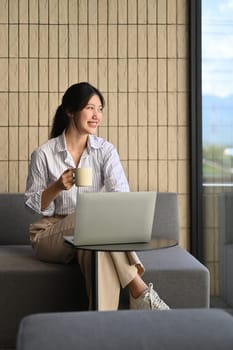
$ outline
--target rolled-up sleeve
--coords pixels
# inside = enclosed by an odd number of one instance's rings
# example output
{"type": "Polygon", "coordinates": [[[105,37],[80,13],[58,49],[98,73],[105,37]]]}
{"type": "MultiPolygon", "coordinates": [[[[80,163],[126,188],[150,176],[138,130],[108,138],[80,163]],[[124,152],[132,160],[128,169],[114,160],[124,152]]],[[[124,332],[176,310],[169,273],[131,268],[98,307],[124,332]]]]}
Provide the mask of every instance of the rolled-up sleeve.
{"type": "Polygon", "coordinates": [[[119,157],[118,153],[114,146],[109,143],[109,146],[106,151],[103,158],[104,162],[103,166],[104,176],[104,183],[105,187],[108,192],[129,192],[129,185],[126,177],[121,163],[119,157]]]}
{"type": "Polygon", "coordinates": [[[54,202],[51,203],[45,210],[41,211],[41,197],[43,192],[48,186],[48,173],[46,161],[46,157],[44,156],[43,152],[37,149],[32,153],[31,158],[26,185],[25,198],[25,204],[36,212],[45,216],[53,216],[55,208],[54,202]]]}

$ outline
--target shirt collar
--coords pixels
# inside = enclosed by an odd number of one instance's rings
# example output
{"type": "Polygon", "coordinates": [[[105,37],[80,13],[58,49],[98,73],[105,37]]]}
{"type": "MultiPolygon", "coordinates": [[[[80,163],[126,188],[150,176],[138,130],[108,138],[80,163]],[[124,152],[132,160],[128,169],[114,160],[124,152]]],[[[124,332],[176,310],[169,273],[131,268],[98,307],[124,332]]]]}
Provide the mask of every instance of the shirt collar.
{"type": "Polygon", "coordinates": [[[68,150],[67,147],[65,136],[65,131],[64,129],[63,133],[56,138],[56,148],[58,152],[63,152],[68,150]]]}
{"type": "MultiPolygon", "coordinates": [[[[102,138],[98,137],[95,135],[89,135],[88,137],[87,148],[87,152],[90,153],[92,149],[98,149],[102,147],[104,143],[104,141],[102,138]]],[[[62,152],[66,151],[67,152],[68,150],[65,137],[65,129],[62,134],[57,137],[56,147],[58,152],[62,152]]]]}

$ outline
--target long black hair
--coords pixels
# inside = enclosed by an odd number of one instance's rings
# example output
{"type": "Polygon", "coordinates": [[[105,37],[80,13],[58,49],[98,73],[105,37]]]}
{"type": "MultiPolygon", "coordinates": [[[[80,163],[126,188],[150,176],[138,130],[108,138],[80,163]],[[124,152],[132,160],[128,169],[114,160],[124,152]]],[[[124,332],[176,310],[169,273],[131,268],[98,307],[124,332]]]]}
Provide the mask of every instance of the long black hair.
{"type": "Polygon", "coordinates": [[[103,107],[105,103],[103,96],[98,89],[86,82],[82,82],[80,83],[74,84],[69,87],[64,94],[62,98],[62,103],[58,107],[54,116],[53,121],[52,127],[50,135],[50,139],[59,136],[68,126],[69,122],[69,118],[66,113],[73,113],[81,111],[88,103],[88,102],[93,95],[97,95],[99,98],[103,107]]]}

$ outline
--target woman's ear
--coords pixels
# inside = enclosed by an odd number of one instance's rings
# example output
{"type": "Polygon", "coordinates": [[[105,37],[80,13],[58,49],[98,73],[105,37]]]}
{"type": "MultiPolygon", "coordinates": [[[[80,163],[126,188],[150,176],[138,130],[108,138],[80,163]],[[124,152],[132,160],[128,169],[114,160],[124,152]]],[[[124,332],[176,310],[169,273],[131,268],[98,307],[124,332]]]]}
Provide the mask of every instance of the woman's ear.
{"type": "Polygon", "coordinates": [[[74,116],[74,114],[68,111],[66,111],[66,115],[70,118],[73,118],[74,116]]]}

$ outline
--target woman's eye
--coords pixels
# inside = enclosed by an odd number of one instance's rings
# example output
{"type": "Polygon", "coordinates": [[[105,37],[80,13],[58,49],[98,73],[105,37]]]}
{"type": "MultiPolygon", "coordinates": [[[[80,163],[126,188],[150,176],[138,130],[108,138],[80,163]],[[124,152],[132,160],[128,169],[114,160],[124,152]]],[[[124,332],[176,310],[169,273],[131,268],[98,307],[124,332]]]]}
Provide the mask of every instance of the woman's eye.
{"type": "MultiPolygon", "coordinates": [[[[95,110],[95,107],[90,105],[91,106],[86,106],[86,109],[89,110],[95,110]]],[[[97,107],[97,112],[100,113],[104,112],[103,111],[103,107],[99,107],[98,109],[97,107]]]]}

